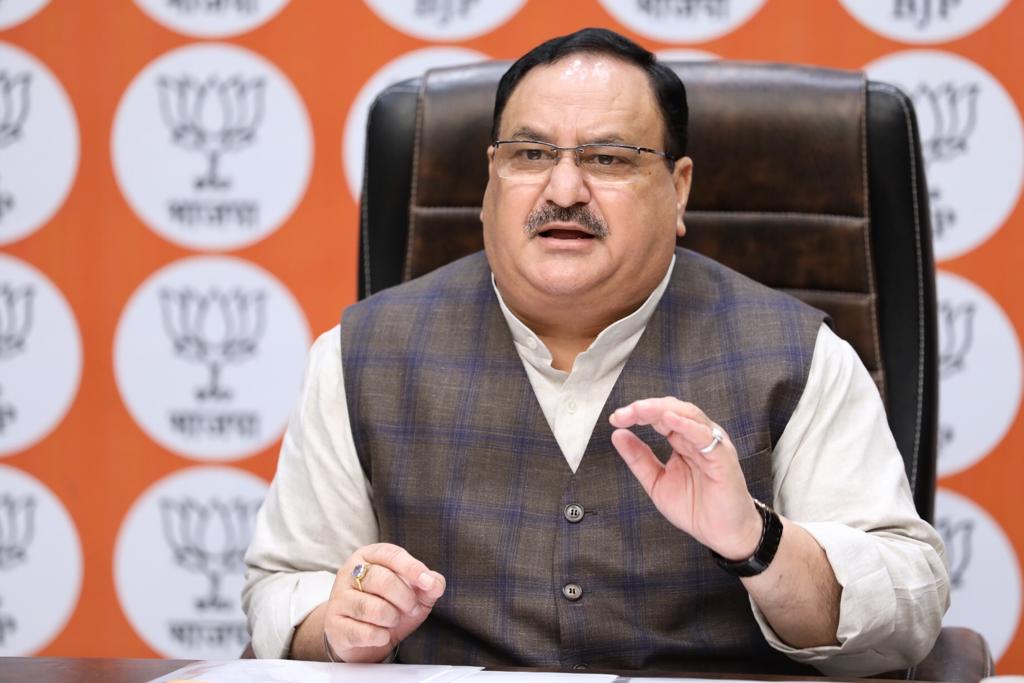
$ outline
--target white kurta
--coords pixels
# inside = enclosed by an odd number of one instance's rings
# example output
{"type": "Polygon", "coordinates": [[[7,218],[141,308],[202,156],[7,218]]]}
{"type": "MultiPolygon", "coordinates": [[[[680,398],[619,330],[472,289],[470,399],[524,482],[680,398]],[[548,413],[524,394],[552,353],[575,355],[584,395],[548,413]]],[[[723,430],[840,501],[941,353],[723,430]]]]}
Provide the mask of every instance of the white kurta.
{"type": "MultiPolygon", "coordinates": [[[[902,459],[888,426],[878,391],[855,351],[823,324],[819,330],[805,390],[773,453],[774,508],[807,530],[823,547],[842,590],[837,645],[796,650],[783,644],[751,602],[753,614],[771,646],[832,676],[860,675],[905,667],[925,656],[936,636],[949,601],[948,579],[940,536],[916,514],[902,459]]],[[[371,488],[361,468],[352,437],[345,395],[339,326],[319,336],[310,353],[300,402],[292,415],[282,445],[277,472],[257,521],[254,537],[245,559],[248,566],[243,600],[256,655],[262,657],[286,657],[296,627],[329,596],[335,573],[356,548],[379,541],[371,488]]],[[[578,468],[600,414],[615,382],[668,284],[668,274],[639,310],[605,328],[567,374],[551,367],[551,354],[540,339],[499,301],[539,404],[571,469],[578,468]]]]}

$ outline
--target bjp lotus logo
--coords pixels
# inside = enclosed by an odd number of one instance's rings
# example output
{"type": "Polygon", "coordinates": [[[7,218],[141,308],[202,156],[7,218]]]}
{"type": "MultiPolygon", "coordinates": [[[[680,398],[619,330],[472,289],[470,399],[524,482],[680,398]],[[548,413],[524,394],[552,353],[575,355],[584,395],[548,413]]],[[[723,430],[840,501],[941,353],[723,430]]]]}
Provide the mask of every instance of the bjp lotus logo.
{"type": "Polygon", "coordinates": [[[34,292],[32,286],[15,287],[7,283],[0,283],[0,360],[6,360],[24,350],[26,340],[32,325],[32,319],[34,292]]]}
{"type": "Polygon", "coordinates": [[[186,75],[178,78],[160,77],[157,82],[161,115],[171,132],[172,144],[206,155],[208,171],[195,179],[195,189],[227,189],[231,182],[219,173],[221,157],[226,153],[236,152],[252,144],[256,138],[256,130],[263,120],[265,83],[263,78],[246,78],[237,75],[224,79],[212,75],[203,82],[186,75]]]}
{"type": "Polygon", "coordinates": [[[929,189],[929,201],[931,209],[932,227],[933,236],[940,240],[950,232],[955,226],[957,222],[957,212],[952,206],[943,204],[943,195],[940,188],[929,189]]]}
{"type": "Polygon", "coordinates": [[[205,596],[196,598],[195,605],[199,610],[222,610],[231,608],[233,603],[220,594],[223,577],[228,574],[240,574],[244,572],[244,554],[250,542],[256,513],[262,501],[239,498],[221,500],[214,498],[202,503],[190,497],[184,497],[179,499],[163,498],[159,501],[164,536],[172,551],[175,563],[186,570],[204,575],[208,581],[208,590],[205,596]]]}
{"type": "Polygon", "coordinates": [[[186,288],[180,290],[162,289],[159,294],[164,328],[172,341],[174,352],[181,358],[205,365],[209,372],[209,383],[195,391],[198,400],[226,400],[231,398],[231,391],[221,386],[221,374],[224,366],[250,359],[256,355],[258,343],[265,330],[266,296],[262,290],[244,291],[240,289],[224,291],[213,288],[204,293],[186,288]]]}
{"type": "Polygon", "coordinates": [[[12,569],[26,559],[27,550],[34,537],[34,529],[36,502],[34,497],[28,496],[17,498],[7,493],[0,495],[0,571],[12,569]]]}
{"type": "Polygon", "coordinates": [[[955,438],[955,430],[951,425],[940,422],[937,434],[937,447],[938,455],[941,457],[948,446],[952,443],[955,438]]]}
{"type": "MultiPolygon", "coordinates": [[[[34,497],[26,496],[18,498],[6,493],[0,496],[0,571],[10,570],[25,561],[28,549],[34,536],[36,502],[34,497]]],[[[0,612],[0,645],[4,644],[7,635],[16,629],[17,623],[13,616],[0,612]]]]}
{"type": "Polygon", "coordinates": [[[977,309],[973,301],[955,305],[947,301],[940,301],[939,308],[940,340],[939,357],[940,376],[945,378],[963,370],[966,357],[971,348],[973,340],[974,317],[977,309]]]}
{"type": "MultiPolygon", "coordinates": [[[[16,631],[17,623],[13,616],[0,612],[0,646],[4,645],[7,635],[16,631]]],[[[2,607],[2,600],[0,600],[0,607],[2,607]]]]}
{"type": "Polygon", "coordinates": [[[977,126],[978,116],[977,111],[980,87],[977,83],[958,84],[946,82],[933,87],[922,82],[910,95],[915,105],[921,127],[923,152],[926,163],[948,161],[968,152],[968,140],[977,126]]]}
{"type": "MultiPolygon", "coordinates": [[[[29,96],[30,74],[26,72],[11,76],[6,70],[0,70],[0,150],[21,139],[25,122],[29,112],[29,96]]],[[[12,195],[0,191],[0,221],[14,206],[14,199],[12,195]]]]}
{"type": "MultiPolygon", "coordinates": [[[[15,287],[7,283],[0,283],[0,361],[7,360],[24,350],[27,337],[31,329],[34,297],[34,290],[31,286],[15,287]]],[[[16,419],[17,411],[13,404],[0,401],[0,434],[16,419]]]]}
{"type": "Polygon", "coordinates": [[[29,73],[25,72],[15,75],[11,75],[5,70],[0,70],[0,149],[5,147],[20,139],[29,111],[29,88],[31,77],[29,73]]]}
{"type": "Polygon", "coordinates": [[[936,522],[935,528],[940,534],[946,547],[951,585],[955,589],[963,586],[965,573],[971,561],[975,523],[973,519],[962,519],[958,521],[954,521],[949,518],[939,518],[936,522]]]}

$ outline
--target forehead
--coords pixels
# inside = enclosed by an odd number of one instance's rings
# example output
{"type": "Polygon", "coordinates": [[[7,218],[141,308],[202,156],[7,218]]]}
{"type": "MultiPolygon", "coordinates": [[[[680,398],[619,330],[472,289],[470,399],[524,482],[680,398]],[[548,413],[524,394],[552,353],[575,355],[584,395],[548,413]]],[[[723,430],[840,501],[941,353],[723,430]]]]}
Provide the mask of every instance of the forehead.
{"type": "Polygon", "coordinates": [[[501,118],[501,135],[508,136],[526,130],[541,134],[550,141],[565,144],[577,144],[603,138],[607,141],[613,138],[638,144],[660,145],[663,127],[655,95],[648,76],[641,68],[608,55],[580,53],[568,56],[550,64],[535,67],[522,78],[509,99],[501,118]]]}

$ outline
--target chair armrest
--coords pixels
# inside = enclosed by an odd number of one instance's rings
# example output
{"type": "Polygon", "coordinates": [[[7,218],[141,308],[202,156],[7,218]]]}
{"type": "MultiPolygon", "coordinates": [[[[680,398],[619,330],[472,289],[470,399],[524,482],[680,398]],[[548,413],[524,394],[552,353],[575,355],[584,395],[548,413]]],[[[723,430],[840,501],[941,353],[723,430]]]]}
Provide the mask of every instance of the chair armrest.
{"type": "Polygon", "coordinates": [[[981,635],[971,629],[956,627],[944,627],[931,651],[922,662],[908,671],[906,677],[912,680],[957,683],[978,683],[981,679],[994,674],[994,665],[987,643],[981,635]]]}

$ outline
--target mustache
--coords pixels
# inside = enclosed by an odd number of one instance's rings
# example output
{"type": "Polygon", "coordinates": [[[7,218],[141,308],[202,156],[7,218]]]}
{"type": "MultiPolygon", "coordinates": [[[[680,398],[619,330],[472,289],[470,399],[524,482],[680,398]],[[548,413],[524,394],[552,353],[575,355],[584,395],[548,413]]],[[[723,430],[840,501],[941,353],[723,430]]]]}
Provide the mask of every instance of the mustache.
{"type": "Polygon", "coordinates": [[[530,213],[525,223],[524,228],[529,237],[536,237],[547,224],[558,222],[579,224],[588,230],[595,238],[602,239],[608,236],[609,231],[604,221],[593,213],[585,205],[577,204],[567,207],[560,206],[556,204],[547,204],[530,213]]]}

